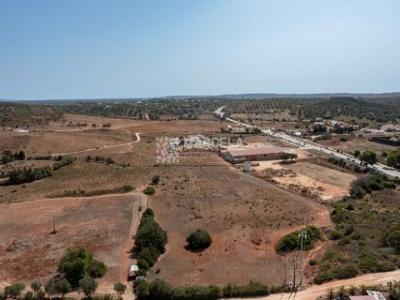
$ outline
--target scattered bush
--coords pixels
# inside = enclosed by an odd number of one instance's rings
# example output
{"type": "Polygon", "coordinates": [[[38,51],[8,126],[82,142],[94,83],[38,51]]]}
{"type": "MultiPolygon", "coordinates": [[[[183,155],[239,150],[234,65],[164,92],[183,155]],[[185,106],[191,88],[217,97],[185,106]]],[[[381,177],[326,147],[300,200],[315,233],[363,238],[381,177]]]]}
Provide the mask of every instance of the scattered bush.
{"type": "MultiPolygon", "coordinates": [[[[112,164],[116,163],[114,161],[111,157],[106,158],[106,157],[99,156],[95,156],[94,158],[94,162],[99,163],[108,164],[112,164]]],[[[87,156],[85,159],[86,162],[90,162],[92,159],[92,157],[91,156],[87,156]]]]}
{"type": "Polygon", "coordinates": [[[123,185],[123,186],[115,188],[109,189],[103,189],[88,191],[78,189],[76,190],[67,190],[61,193],[59,193],[48,195],[48,198],[52,198],[73,197],[77,197],[75,196],[84,197],[89,197],[108,194],[127,193],[135,190],[134,186],[128,185],[123,185]]]}
{"type": "Polygon", "coordinates": [[[314,283],[319,284],[321,284],[327,281],[334,279],[334,275],[332,271],[328,270],[323,272],[322,272],[318,274],[314,277],[314,283]]]}
{"type": "Polygon", "coordinates": [[[61,298],[64,298],[64,295],[70,292],[71,290],[71,285],[65,278],[61,278],[55,282],[55,291],[59,294],[61,294],[61,298]]]}
{"type": "Polygon", "coordinates": [[[341,232],[336,230],[332,230],[329,234],[329,239],[332,240],[337,240],[341,239],[343,235],[342,234],[341,232]]]}
{"type": "Polygon", "coordinates": [[[398,148],[397,150],[390,151],[387,157],[387,164],[392,167],[399,169],[400,167],[400,151],[398,148]]]}
{"type": "Polygon", "coordinates": [[[389,234],[387,238],[387,244],[391,247],[396,251],[396,253],[400,254],[400,230],[397,230],[390,233],[389,234]]]}
{"type": "Polygon", "coordinates": [[[381,174],[377,174],[373,173],[375,174],[370,174],[359,178],[354,181],[351,186],[350,193],[353,198],[359,198],[359,199],[363,198],[366,193],[370,193],[373,191],[382,190],[386,188],[392,189],[396,187],[396,183],[388,178],[387,176],[381,174]]]}
{"type": "Polygon", "coordinates": [[[143,193],[147,195],[154,195],[155,193],[155,188],[151,186],[147,186],[144,190],[143,193]]]}
{"type": "Polygon", "coordinates": [[[313,259],[310,259],[309,264],[310,266],[314,266],[317,265],[318,261],[317,263],[317,260],[313,259]]]}
{"type": "Polygon", "coordinates": [[[51,167],[42,167],[44,168],[26,169],[18,170],[14,170],[10,172],[9,177],[8,184],[12,185],[19,184],[28,183],[45,178],[46,177],[52,176],[52,172],[50,168],[51,167]]]}
{"type": "Polygon", "coordinates": [[[79,286],[80,288],[87,298],[91,298],[91,295],[96,291],[97,287],[97,282],[91,277],[87,274],[85,274],[83,278],[79,280],[79,286]]]}
{"type": "Polygon", "coordinates": [[[5,297],[9,297],[15,299],[16,299],[20,296],[21,292],[25,289],[25,285],[21,283],[16,283],[5,287],[4,289],[4,293],[5,297]]]}
{"type": "Polygon", "coordinates": [[[69,156],[59,156],[58,155],[57,160],[53,165],[53,170],[58,170],[65,166],[72,164],[76,159],[76,158],[69,156]]]}
{"type": "Polygon", "coordinates": [[[359,271],[358,270],[357,266],[351,263],[350,263],[343,266],[339,266],[333,270],[334,276],[337,279],[344,279],[351,278],[357,276],[359,271]]]}
{"type": "Polygon", "coordinates": [[[25,154],[22,150],[18,152],[13,153],[10,151],[6,150],[4,151],[3,151],[1,156],[0,157],[0,163],[2,164],[6,164],[13,161],[21,160],[25,160],[25,154]]]}
{"type": "Polygon", "coordinates": [[[376,163],[377,159],[377,156],[375,152],[374,151],[366,150],[360,154],[359,159],[369,164],[373,164],[376,163]]]}
{"type": "Polygon", "coordinates": [[[203,250],[207,248],[211,245],[212,241],[210,234],[205,230],[199,229],[197,229],[197,230],[191,233],[186,239],[187,245],[187,249],[194,251],[196,251],[203,250]]]}
{"type": "Polygon", "coordinates": [[[160,176],[158,175],[156,175],[152,177],[152,179],[151,184],[154,185],[158,185],[160,181],[160,176]]]}
{"type": "Polygon", "coordinates": [[[122,299],[122,295],[125,291],[127,287],[125,287],[127,286],[121,283],[115,283],[113,288],[114,290],[115,291],[116,291],[118,295],[118,299],[122,299]]]}

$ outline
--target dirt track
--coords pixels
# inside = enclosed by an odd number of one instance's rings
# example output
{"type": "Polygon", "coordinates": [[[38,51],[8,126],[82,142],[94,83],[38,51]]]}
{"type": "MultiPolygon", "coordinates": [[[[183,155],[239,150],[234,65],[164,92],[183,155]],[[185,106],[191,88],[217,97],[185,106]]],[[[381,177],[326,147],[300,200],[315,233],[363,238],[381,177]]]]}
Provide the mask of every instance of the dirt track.
{"type": "Polygon", "coordinates": [[[131,253],[132,247],[134,242],[132,238],[136,233],[142,214],[147,207],[147,197],[141,193],[136,195],[141,199],[135,202],[132,211],[132,218],[129,230],[125,243],[121,249],[119,267],[119,276],[112,281],[106,280],[101,280],[98,288],[96,293],[103,293],[105,294],[113,292],[113,286],[114,282],[118,281],[125,284],[127,288],[123,296],[125,300],[131,300],[135,299],[132,283],[127,281],[127,276],[129,268],[131,264],[135,263],[135,259],[131,258],[131,253]],[[141,208],[139,211],[139,206],[141,208]]]}
{"type": "Polygon", "coordinates": [[[67,155],[78,154],[82,153],[89,152],[106,149],[116,148],[126,146],[131,146],[132,144],[139,143],[141,139],[140,138],[140,133],[135,132],[136,140],[136,141],[125,143],[121,143],[110,145],[105,145],[87,149],[69,152],[59,153],[52,154],[52,156],[67,155]]]}
{"type": "Polygon", "coordinates": [[[398,281],[400,278],[400,270],[390,272],[382,273],[376,273],[363,275],[358,277],[344,280],[338,280],[330,282],[320,285],[315,285],[311,287],[299,292],[295,295],[285,294],[275,294],[267,297],[247,298],[245,299],[254,300],[286,300],[290,299],[292,300],[296,299],[303,300],[314,300],[324,296],[328,293],[330,289],[336,289],[342,286],[348,287],[350,286],[375,285],[384,284],[391,281],[398,281]]]}

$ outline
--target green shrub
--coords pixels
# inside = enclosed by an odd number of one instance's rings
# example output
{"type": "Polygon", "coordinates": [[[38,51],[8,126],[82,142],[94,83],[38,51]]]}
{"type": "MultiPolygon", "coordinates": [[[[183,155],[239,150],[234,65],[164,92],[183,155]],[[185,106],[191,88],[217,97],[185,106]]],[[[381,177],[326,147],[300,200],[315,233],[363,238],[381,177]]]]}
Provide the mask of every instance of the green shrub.
{"type": "Polygon", "coordinates": [[[58,170],[64,167],[65,166],[72,164],[76,159],[70,156],[62,156],[64,157],[59,157],[55,163],[53,165],[53,170],[58,170]]]}
{"type": "Polygon", "coordinates": [[[385,188],[392,189],[396,187],[396,183],[388,178],[387,176],[380,174],[373,173],[375,174],[370,174],[359,178],[354,181],[351,186],[350,193],[353,198],[359,198],[359,199],[363,198],[366,193],[370,193],[373,191],[382,190],[385,188]]]}
{"type": "Polygon", "coordinates": [[[71,285],[65,278],[61,278],[55,282],[54,288],[57,293],[62,295],[62,299],[63,298],[65,294],[69,293],[71,290],[71,285]]]}
{"type": "Polygon", "coordinates": [[[137,299],[142,300],[149,299],[150,293],[150,289],[149,291],[150,285],[147,281],[143,280],[142,280],[138,282],[135,287],[135,291],[136,293],[137,299]]]}
{"type": "Polygon", "coordinates": [[[332,240],[339,240],[343,236],[341,232],[336,230],[332,230],[329,234],[329,239],[332,240]]]}
{"type": "Polygon", "coordinates": [[[6,297],[11,297],[9,298],[17,299],[21,293],[25,288],[25,285],[21,283],[16,283],[5,287],[4,289],[4,293],[6,297]]]}
{"type": "Polygon", "coordinates": [[[187,245],[187,249],[192,250],[194,251],[203,250],[207,248],[211,245],[212,241],[210,234],[205,230],[199,229],[197,229],[197,230],[191,233],[186,239],[187,245]]]}
{"type": "Polygon", "coordinates": [[[387,164],[392,167],[396,168],[400,168],[400,150],[398,149],[390,152],[389,153],[387,157],[387,164]]]}
{"type": "Polygon", "coordinates": [[[214,300],[223,298],[242,297],[249,297],[266,296],[272,292],[281,292],[285,290],[280,287],[276,288],[271,288],[258,282],[251,282],[245,285],[240,286],[229,284],[221,288],[217,286],[211,285],[202,286],[194,285],[179,287],[173,287],[162,280],[157,279],[152,282],[141,281],[137,282],[135,292],[136,290],[136,295],[139,300],[159,300],[163,299],[174,300],[214,300]]]}
{"type": "Polygon", "coordinates": [[[348,245],[351,241],[350,237],[346,236],[342,238],[341,238],[338,243],[338,245],[342,247],[348,245]]]}
{"type": "Polygon", "coordinates": [[[85,274],[83,278],[79,280],[79,286],[82,292],[85,294],[86,298],[90,298],[92,294],[96,291],[98,283],[92,278],[89,275],[85,274]]]}
{"type": "Polygon", "coordinates": [[[343,266],[339,266],[334,269],[333,272],[336,279],[344,279],[351,278],[357,276],[359,271],[358,270],[357,266],[351,263],[350,263],[343,266]]]}
{"type": "Polygon", "coordinates": [[[391,232],[387,238],[387,242],[389,246],[395,249],[396,253],[400,254],[400,230],[396,230],[396,231],[391,232]]]}
{"type": "Polygon", "coordinates": [[[312,266],[318,265],[316,264],[318,263],[317,260],[313,259],[312,259],[309,260],[309,265],[312,266]]]}
{"type": "Polygon", "coordinates": [[[351,224],[346,224],[344,228],[344,235],[347,236],[351,234],[354,230],[354,226],[351,224]]]}
{"type": "Polygon", "coordinates": [[[95,259],[92,259],[91,263],[90,263],[87,271],[90,276],[94,278],[100,278],[104,276],[107,270],[107,268],[104,263],[95,259]]]}
{"type": "Polygon", "coordinates": [[[335,223],[339,223],[348,222],[350,218],[350,213],[342,207],[336,207],[331,213],[331,218],[335,223]]]}
{"type": "Polygon", "coordinates": [[[321,260],[323,261],[332,262],[346,262],[346,258],[341,254],[338,251],[330,249],[328,250],[326,250],[321,260]]]}
{"type": "Polygon", "coordinates": [[[144,194],[149,195],[154,195],[156,191],[155,192],[155,188],[151,186],[147,186],[143,191],[144,194]]]}
{"type": "Polygon", "coordinates": [[[26,169],[18,170],[14,170],[10,172],[9,177],[8,184],[14,185],[17,184],[29,183],[38,180],[42,179],[46,177],[52,176],[52,172],[50,168],[51,167],[42,167],[44,168],[26,169]]]}
{"type": "Polygon", "coordinates": [[[151,184],[154,185],[158,185],[160,181],[160,176],[158,175],[156,175],[152,177],[152,179],[151,184]]]}
{"type": "Polygon", "coordinates": [[[328,270],[329,271],[322,272],[318,274],[314,277],[314,283],[319,284],[321,284],[327,281],[334,279],[334,275],[332,271],[328,270]]]}
{"type": "Polygon", "coordinates": [[[158,279],[155,279],[154,281],[150,283],[149,288],[149,299],[171,299],[173,292],[172,287],[168,284],[162,280],[158,279]]]}
{"type": "Polygon", "coordinates": [[[238,286],[229,284],[223,288],[223,296],[226,297],[248,297],[265,296],[270,294],[271,292],[270,288],[260,283],[254,282],[250,282],[249,284],[242,286],[238,286]]]}
{"type": "MultiPolygon", "coordinates": [[[[276,250],[279,252],[283,252],[292,251],[300,248],[300,231],[296,231],[285,236],[277,243],[276,250]]],[[[305,233],[306,233],[304,241],[304,249],[308,250],[314,248],[314,243],[322,237],[321,233],[319,229],[313,226],[309,226],[305,228],[305,233]]]]}
{"type": "Polygon", "coordinates": [[[365,151],[360,154],[359,159],[369,164],[373,164],[376,163],[377,159],[377,156],[375,152],[368,150],[365,151]]]}

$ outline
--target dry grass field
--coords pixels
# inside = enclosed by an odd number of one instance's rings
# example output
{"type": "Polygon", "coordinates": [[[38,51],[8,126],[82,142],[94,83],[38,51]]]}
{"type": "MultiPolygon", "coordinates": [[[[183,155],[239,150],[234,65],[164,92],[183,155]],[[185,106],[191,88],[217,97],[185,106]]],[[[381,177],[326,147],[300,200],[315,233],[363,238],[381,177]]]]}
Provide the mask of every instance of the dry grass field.
{"type": "Polygon", "coordinates": [[[155,211],[158,220],[168,233],[167,253],[163,255],[154,268],[152,278],[160,277],[174,284],[203,284],[246,283],[251,280],[277,284],[282,283],[284,274],[284,257],[276,254],[274,248],[278,240],[285,234],[303,226],[306,215],[309,223],[319,226],[329,226],[330,222],[328,210],[315,202],[281,189],[261,179],[242,173],[227,166],[215,167],[175,167],[160,168],[161,182],[156,194],[150,199],[150,205],[155,211]],[[190,252],[184,249],[186,236],[197,228],[208,229],[213,239],[213,245],[201,254],[190,252]]]}
{"type": "MultiPolygon", "coordinates": [[[[156,165],[156,138],[160,136],[178,137],[190,134],[209,134],[218,136],[220,128],[227,125],[218,121],[144,121],[65,115],[66,122],[51,123],[48,127],[22,135],[7,131],[0,131],[0,146],[12,151],[24,150],[27,156],[63,153],[69,153],[77,159],[73,164],[53,172],[53,176],[27,184],[11,186],[0,186],[0,248],[2,269],[0,273],[0,281],[32,280],[37,276],[51,275],[60,256],[69,245],[83,243],[111,268],[102,282],[101,290],[106,292],[111,290],[110,282],[122,278],[116,270],[117,258],[132,221],[132,211],[135,201],[128,194],[110,197],[45,199],[50,195],[61,194],[65,191],[84,190],[88,192],[100,189],[111,189],[125,185],[131,185],[140,189],[148,184],[154,175],[161,175],[161,181],[154,196],[150,197],[149,206],[155,210],[157,220],[168,233],[167,251],[157,263],[150,274],[150,278],[160,277],[174,284],[205,284],[246,283],[251,280],[272,284],[283,283],[285,257],[277,254],[273,248],[282,236],[303,226],[306,216],[308,223],[321,227],[330,226],[329,210],[311,199],[284,189],[252,175],[243,173],[224,161],[215,153],[197,151],[185,152],[176,164],[169,166],[156,165]],[[186,235],[198,228],[205,228],[210,232],[214,241],[211,247],[201,254],[188,252],[185,248],[186,235]],[[87,155],[109,157],[115,162],[108,164],[84,161],[87,155]],[[52,215],[55,215],[59,228],[58,235],[50,235],[52,215]],[[64,124],[90,123],[85,130],[64,124]],[[111,124],[110,130],[99,130],[100,124],[111,124]],[[43,252],[38,260],[32,258],[43,252]],[[91,124],[98,124],[93,129],[91,124]]],[[[271,143],[287,147],[289,146],[265,136],[248,135],[243,138],[248,143],[271,143]]],[[[27,161],[14,163],[23,166],[52,164],[52,161],[27,161]]],[[[312,173],[307,166],[299,167],[295,172],[312,173]]],[[[120,268],[128,268],[128,262],[119,263],[120,268]]],[[[327,173],[329,180],[338,175],[327,173]]]]}
{"type": "Polygon", "coordinates": [[[339,141],[339,138],[335,138],[330,140],[324,141],[319,141],[320,143],[328,145],[340,150],[346,152],[352,153],[357,150],[361,151],[370,150],[374,151],[378,154],[378,158],[382,159],[381,158],[383,152],[389,152],[396,149],[398,147],[373,142],[365,138],[361,138],[357,137],[358,138],[353,138],[346,141],[345,142],[339,141]]]}
{"type": "Polygon", "coordinates": [[[117,165],[106,165],[92,162],[88,163],[82,161],[78,161],[73,164],[56,171],[54,171],[54,175],[50,177],[30,183],[20,185],[0,186],[0,203],[10,203],[28,201],[33,201],[45,198],[50,195],[62,193],[67,190],[82,190],[89,191],[101,189],[110,189],[124,185],[131,185],[137,188],[150,181],[151,177],[151,172],[149,169],[140,167],[129,167],[123,168],[117,165]]]}
{"type": "Polygon", "coordinates": [[[133,193],[119,195],[111,195],[88,198],[70,198],[30,201],[8,205],[2,205],[0,211],[0,265],[0,282],[29,282],[35,279],[45,279],[55,274],[57,267],[57,263],[68,247],[77,246],[82,246],[92,251],[97,257],[105,262],[109,269],[103,281],[121,280],[120,260],[123,255],[123,251],[127,238],[133,244],[129,232],[134,210],[137,211],[141,196],[133,193]],[[57,234],[50,234],[53,227],[53,215],[56,221],[57,234]]]}
{"type": "Polygon", "coordinates": [[[282,164],[278,161],[271,161],[260,163],[260,166],[256,167],[256,174],[285,188],[310,197],[323,201],[333,201],[340,200],[343,196],[348,194],[351,182],[356,179],[356,176],[350,173],[320,165],[308,161],[304,161],[291,164],[282,164]]]}

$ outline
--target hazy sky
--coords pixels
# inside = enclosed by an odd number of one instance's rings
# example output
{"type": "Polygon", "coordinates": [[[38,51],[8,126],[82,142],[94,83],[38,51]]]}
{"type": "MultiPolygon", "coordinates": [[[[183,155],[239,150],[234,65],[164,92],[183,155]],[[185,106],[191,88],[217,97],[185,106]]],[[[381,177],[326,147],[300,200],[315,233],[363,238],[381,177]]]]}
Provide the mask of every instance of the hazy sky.
{"type": "Polygon", "coordinates": [[[0,98],[41,99],[111,97],[141,97],[186,94],[252,93],[259,92],[290,93],[337,92],[381,92],[400,91],[400,0],[366,0],[287,0],[224,0],[167,0],[153,1],[47,0],[0,0],[0,98]]]}

